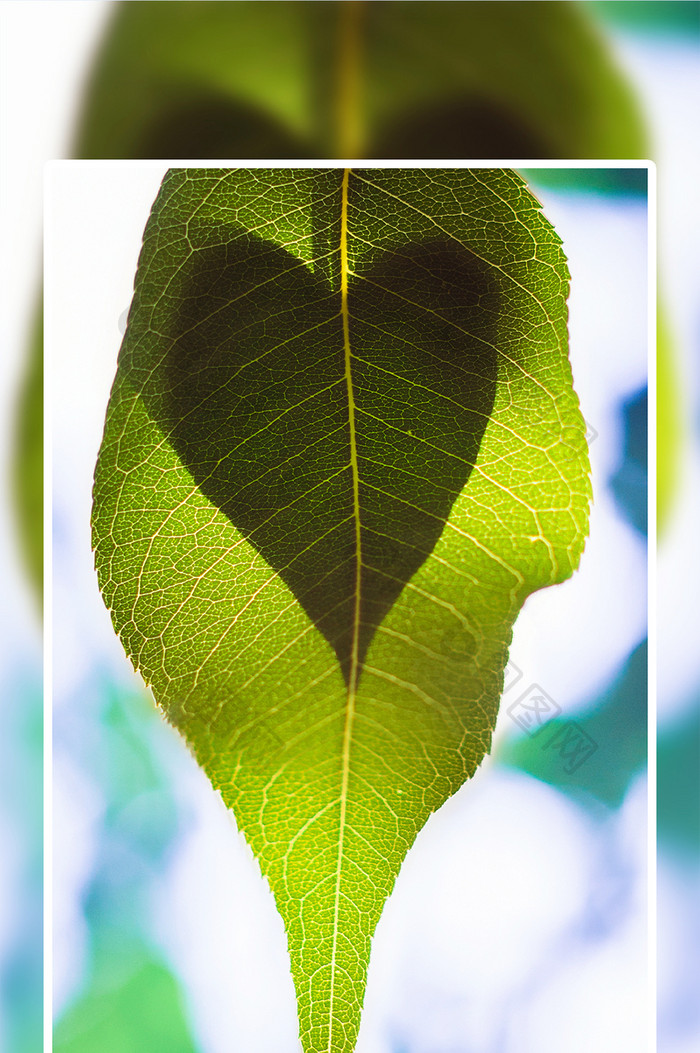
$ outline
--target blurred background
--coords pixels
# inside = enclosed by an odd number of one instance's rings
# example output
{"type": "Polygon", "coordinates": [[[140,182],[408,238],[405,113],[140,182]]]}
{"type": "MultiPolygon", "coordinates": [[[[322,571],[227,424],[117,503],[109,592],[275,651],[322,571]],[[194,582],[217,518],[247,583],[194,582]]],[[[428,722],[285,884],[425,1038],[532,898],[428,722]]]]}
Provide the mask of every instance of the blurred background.
{"type": "MultiPolygon", "coordinates": [[[[40,564],[40,339],[41,167],[50,157],[159,158],[421,157],[467,160],[652,157],[659,171],[659,268],[663,322],[659,367],[659,490],[661,518],[655,627],[658,638],[658,1046],[679,1053],[696,1047],[700,1026],[692,977],[698,974],[700,831],[700,666],[693,606],[700,574],[693,550],[700,514],[697,137],[691,135],[699,98],[700,11],[695,2],[288,3],[23,0],[2,3],[2,98],[3,434],[2,570],[7,602],[3,607],[2,872],[0,890],[0,1044],[9,1050],[37,1050],[42,1029],[41,854],[41,649],[36,581],[40,564]]],[[[646,196],[637,174],[615,164],[576,174],[532,165],[525,173],[563,239],[576,279],[571,302],[572,361],[591,441],[596,499],[592,534],[580,572],[569,584],[532,597],[518,624],[494,752],[472,783],[434,817],[408,858],[375,940],[361,1044],[364,1053],[460,1053],[495,1050],[638,1049],[649,1026],[645,1007],[646,891],[646,667],[645,518],[647,397],[645,327],[646,196]],[[536,683],[598,747],[577,770],[521,732],[506,710],[536,683]]],[[[89,214],[96,227],[129,196],[132,220],[111,252],[120,278],[74,289],[75,354],[50,381],[54,470],[54,780],[49,802],[53,840],[54,994],[57,1050],[294,1050],[296,1021],[281,923],[250,854],[187,752],[159,719],[121,654],[92,580],[87,521],[92,468],[142,230],[162,169],[134,189],[117,178],[89,214]]]]}

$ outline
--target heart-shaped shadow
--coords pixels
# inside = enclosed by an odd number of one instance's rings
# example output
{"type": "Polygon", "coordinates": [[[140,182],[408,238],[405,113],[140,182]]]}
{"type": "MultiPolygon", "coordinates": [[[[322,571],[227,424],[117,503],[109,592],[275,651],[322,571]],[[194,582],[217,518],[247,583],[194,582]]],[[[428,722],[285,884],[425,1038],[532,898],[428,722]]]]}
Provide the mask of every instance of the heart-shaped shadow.
{"type": "Polygon", "coordinates": [[[336,652],[346,682],[352,665],[358,558],[361,564],[357,657],[363,661],[374,633],[407,582],[432,551],[475,462],[495,397],[497,365],[494,337],[500,302],[496,275],[467,249],[449,240],[403,245],[382,253],[369,269],[350,277],[348,295],[352,396],[347,381],[340,291],[284,249],[250,235],[238,233],[233,241],[194,254],[187,266],[166,344],[159,348],[140,391],[148,409],[203,492],[224,513],[286,583],[336,652]],[[356,447],[351,446],[351,398],[356,447]]]}

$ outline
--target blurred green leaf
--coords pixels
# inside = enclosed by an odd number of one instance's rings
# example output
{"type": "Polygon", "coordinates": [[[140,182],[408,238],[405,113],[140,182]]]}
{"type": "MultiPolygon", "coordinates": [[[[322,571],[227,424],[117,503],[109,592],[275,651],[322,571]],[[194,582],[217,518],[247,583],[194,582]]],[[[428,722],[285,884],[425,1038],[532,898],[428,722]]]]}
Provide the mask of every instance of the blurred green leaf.
{"type": "Polygon", "coordinates": [[[5,707],[3,731],[6,744],[0,767],[0,799],[12,804],[3,816],[3,842],[9,861],[7,890],[12,889],[12,918],[4,931],[3,954],[0,970],[0,1017],[5,1048],[14,1053],[35,1053],[42,1048],[43,910],[43,846],[42,839],[43,801],[42,756],[43,734],[43,694],[40,678],[23,676],[5,683],[5,691],[13,705],[5,707]],[[21,864],[17,869],[19,847],[21,864]],[[11,884],[13,873],[17,884],[11,884]]]}
{"type": "Polygon", "coordinates": [[[35,321],[27,351],[28,366],[19,398],[13,467],[14,473],[14,487],[21,547],[24,560],[38,599],[42,599],[43,561],[43,312],[40,308],[35,321]]]}
{"type": "Polygon", "coordinates": [[[429,815],[473,773],[490,744],[513,620],[528,593],[571,575],[584,543],[590,492],[585,428],[571,384],[566,331],[568,274],[559,239],[518,175],[507,170],[175,169],[167,174],[148,224],[96,473],[93,524],[99,582],[121,641],[172,723],[181,730],[259,857],[286,923],[306,1050],[349,1051],[355,1045],[372,935],[405,853],[429,815]]]}
{"type": "Polygon", "coordinates": [[[552,157],[643,157],[645,149],[641,118],[633,96],[584,8],[568,2],[456,3],[445,0],[375,0],[371,2],[310,0],[226,3],[186,0],[173,4],[145,0],[118,5],[89,82],[75,153],[83,157],[274,158],[375,157],[379,158],[552,157]]]}
{"type": "Polygon", "coordinates": [[[696,857],[700,855],[700,708],[695,704],[684,717],[661,729],[658,734],[657,751],[657,833],[660,846],[686,855],[691,854],[696,857]]]}
{"type": "Polygon", "coordinates": [[[128,939],[105,940],[94,959],[87,989],[66,1011],[56,1024],[52,1049],[56,1053],[152,1053],[161,1050],[168,1053],[197,1053],[198,1048],[191,1036],[177,982],[162,961],[148,947],[128,939]]]}
{"type": "Polygon", "coordinates": [[[578,168],[574,166],[562,168],[550,168],[522,169],[521,172],[525,179],[535,187],[544,187],[569,193],[589,193],[600,194],[612,197],[626,197],[639,198],[646,201],[648,188],[648,176],[646,168],[578,168]]]}
{"type": "Polygon", "coordinates": [[[587,4],[604,24],[618,26],[626,31],[652,36],[657,39],[661,35],[679,37],[688,37],[700,42],[700,4],[695,0],[587,0],[587,4]]]}
{"type": "Polygon", "coordinates": [[[132,691],[125,692],[106,674],[94,670],[73,696],[84,706],[92,704],[99,713],[92,722],[62,723],[59,746],[64,756],[68,753],[90,785],[93,804],[100,816],[93,833],[96,849],[89,878],[80,897],[88,937],[81,986],[56,1023],[56,1048],[68,1051],[95,1049],[173,1049],[193,1051],[195,1047],[183,1012],[180,983],[157,952],[144,941],[142,933],[151,929],[154,897],[158,897],[182,824],[166,772],[162,769],[159,756],[162,743],[173,733],[164,727],[153,707],[144,707],[142,694],[132,691]]]}
{"type": "Polygon", "coordinates": [[[499,763],[519,768],[583,802],[601,802],[610,807],[618,807],[622,802],[632,779],[645,766],[647,753],[647,645],[646,640],[635,649],[610,687],[571,720],[560,718],[552,719],[532,737],[513,736],[502,744],[494,756],[499,763]],[[578,727],[597,747],[576,769],[562,753],[568,727],[574,732],[578,727]]]}

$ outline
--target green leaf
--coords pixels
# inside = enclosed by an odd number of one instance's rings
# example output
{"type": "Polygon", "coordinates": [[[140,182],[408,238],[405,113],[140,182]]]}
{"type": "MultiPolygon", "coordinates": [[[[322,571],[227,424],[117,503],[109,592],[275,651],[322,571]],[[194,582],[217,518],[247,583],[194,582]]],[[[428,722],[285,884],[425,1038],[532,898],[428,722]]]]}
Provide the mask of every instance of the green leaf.
{"type": "Polygon", "coordinates": [[[148,223],[95,480],[93,529],[100,586],[124,646],[171,722],[181,730],[259,858],[286,924],[306,1051],[354,1049],[372,935],[403,858],[425,821],[475,770],[490,745],[513,620],[529,592],[567,577],[577,564],[586,533],[589,489],[585,428],[572,387],[566,348],[567,270],[559,239],[516,173],[500,170],[186,170],[168,172],[148,223]]]}
{"type": "Polygon", "coordinates": [[[306,157],[451,158],[500,156],[549,158],[645,157],[646,149],[639,110],[584,5],[563,2],[455,3],[450,0],[415,0],[319,2],[315,0],[226,3],[186,0],[173,4],[146,1],[118,4],[88,86],[75,157],[290,158],[306,157]]]}

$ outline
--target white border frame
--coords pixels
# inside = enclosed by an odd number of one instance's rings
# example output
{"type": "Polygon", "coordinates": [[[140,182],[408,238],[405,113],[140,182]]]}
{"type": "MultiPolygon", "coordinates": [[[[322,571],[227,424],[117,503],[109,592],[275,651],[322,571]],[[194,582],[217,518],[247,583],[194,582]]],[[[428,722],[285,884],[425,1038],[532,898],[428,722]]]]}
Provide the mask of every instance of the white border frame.
{"type": "MultiPolygon", "coordinates": [[[[650,1053],[656,1049],[657,1013],[657,847],[656,843],[657,747],[657,563],[656,559],[657,451],[656,415],[657,409],[656,331],[657,323],[657,168],[652,160],[593,159],[579,160],[522,159],[434,160],[407,159],[397,160],[337,159],[292,160],[227,159],[199,160],[52,160],[44,164],[44,286],[50,292],[44,298],[44,332],[51,333],[51,296],[47,275],[53,264],[46,243],[46,231],[51,230],[51,172],[70,166],[151,169],[164,173],[170,168],[282,169],[387,168],[460,169],[464,168],[561,169],[626,169],[647,170],[647,367],[648,373],[647,626],[649,640],[647,702],[647,921],[649,1044],[650,1053]]],[[[53,490],[52,433],[53,422],[51,398],[44,398],[44,649],[44,726],[43,769],[44,837],[43,841],[44,917],[43,943],[44,951],[44,1053],[51,1053],[53,1029],[53,968],[52,949],[53,927],[52,869],[53,837],[52,783],[53,723],[53,591],[52,498],[53,490]]],[[[50,338],[44,342],[44,391],[52,391],[52,355],[50,338]]]]}

